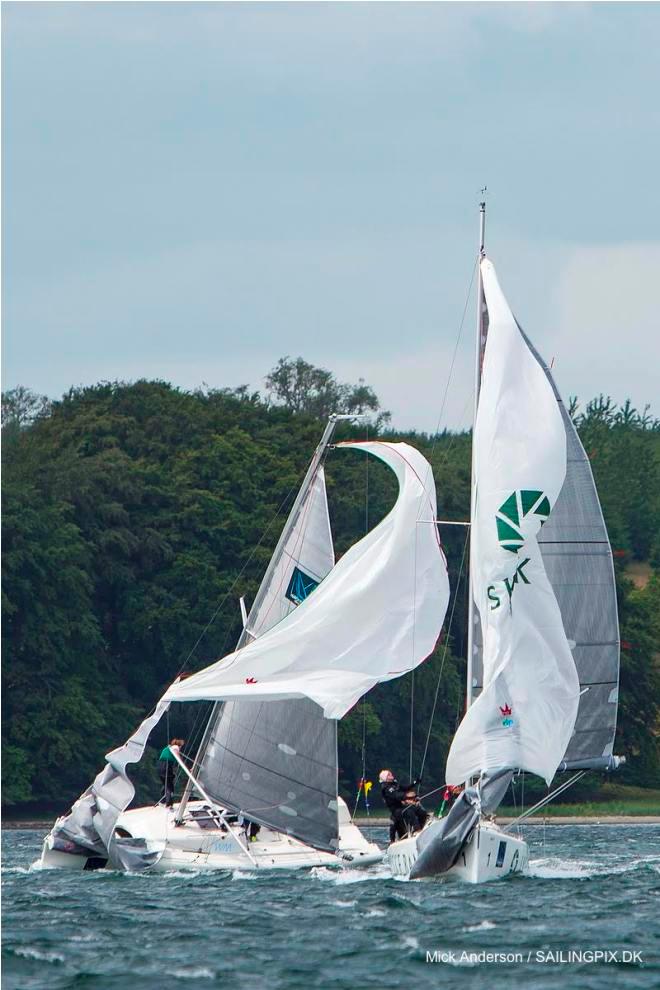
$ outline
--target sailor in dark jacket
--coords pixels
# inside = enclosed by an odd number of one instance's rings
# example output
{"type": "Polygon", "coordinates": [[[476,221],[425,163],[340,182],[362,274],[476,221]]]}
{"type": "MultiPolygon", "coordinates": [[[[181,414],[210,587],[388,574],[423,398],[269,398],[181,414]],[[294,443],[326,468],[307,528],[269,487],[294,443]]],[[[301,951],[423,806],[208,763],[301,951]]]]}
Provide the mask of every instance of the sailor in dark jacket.
{"type": "Polygon", "coordinates": [[[391,817],[390,826],[390,841],[394,842],[396,838],[404,838],[410,830],[414,831],[418,830],[417,823],[417,814],[411,814],[409,792],[414,791],[420,781],[415,780],[410,783],[399,783],[390,769],[384,769],[379,775],[382,797],[390,812],[391,817]]]}

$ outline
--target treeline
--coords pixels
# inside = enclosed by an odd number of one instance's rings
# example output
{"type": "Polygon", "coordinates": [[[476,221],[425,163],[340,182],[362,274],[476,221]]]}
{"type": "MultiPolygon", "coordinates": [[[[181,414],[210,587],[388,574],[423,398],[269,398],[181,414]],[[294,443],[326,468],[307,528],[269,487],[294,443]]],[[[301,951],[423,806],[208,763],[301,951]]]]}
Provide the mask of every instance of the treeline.
{"type": "MultiPolygon", "coordinates": [[[[344,386],[330,374],[311,380],[312,365],[284,358],[269,377],[266,397],[245,389],[185,392],[164,382],[108,383],[74,390],[52,403],[21,388],[3,396],[3,802],[12,805],[42,802],[67,807],[101,767],[104,753],[125,740],[179,670],[202,667],[233,647],[240,630],[239,595],[252,599],[322,428],[321,418],[334,408],[371,414],[369,431],[418,445],[434,465],[441,517],[466,520],[469,511],[470,433],[396,434],[387,430],[388,418],[366,383],[344,386]]],[[[660,428],[646,416],[602,399],[574,412],[592,462],[616,555],[623,643],[621,704],[617,750],[630,756],[625,778],[643,785],[658,781],[660,581],[652,572],[644,587],[635,587],[625,574],[632,560],[660,567],[660,428]]],[[[371,780],[383,765],[407,774],[412,724],[413,772],[418,772],[428,742],[425,784],[441,783],[447,747],[462,713],[467,592],[464,567],[465,531],[448,526],[443,533],[456,600],[453,623],[431,660],[412,676],[380,686],[340,724],[341,785],[350,795],[364,769],[371,780]],[[433,723],[430,718],[441,667],[442,677],[433,723]]],[[[326,466],[331,517],[338,552],[343,552],[386,512],[394,499],[394,484],[386,469],[355,453],[331,452],[326,466]]],[[[155,750],[170,731],[194,741],[203,721],[204,705],[175,706],[137,774],[149,793],[155,786],[155,750]]],[[[339,438],[364,437],[365,427],[341,425],[339,438]]]]}

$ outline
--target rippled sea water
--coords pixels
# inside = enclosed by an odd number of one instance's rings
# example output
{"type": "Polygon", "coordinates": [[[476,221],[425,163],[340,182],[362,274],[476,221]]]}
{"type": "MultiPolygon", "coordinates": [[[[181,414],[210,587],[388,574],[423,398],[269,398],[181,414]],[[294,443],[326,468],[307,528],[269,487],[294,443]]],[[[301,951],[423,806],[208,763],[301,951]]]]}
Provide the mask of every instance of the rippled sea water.
{"type": "MultiPolygon", "coordinates": [[[[517,985],[534,988],[648,988],[660,986],[660,825],[535,826],[526,829],[531,852],[531,874],[474,887],[450,879],[409,882],[392,879],[384,865],[360,871],[337,872],[322,868],[295,873],[125,875],[112,872],[73,873],[30,870],[40,851],[43,830],[3,831],[3,990],[139,990],[192,985],[275,990],[395,987],[433,988],[446,986],[503,988],[517,985]],[[569,952],[616,952],[616,959],[578,961],[569,952]],[[490,962],[479,953],[502,954],[490,962]]],[[[372,829],[369,836],[385,844],[385,829],[372,829]]]]}

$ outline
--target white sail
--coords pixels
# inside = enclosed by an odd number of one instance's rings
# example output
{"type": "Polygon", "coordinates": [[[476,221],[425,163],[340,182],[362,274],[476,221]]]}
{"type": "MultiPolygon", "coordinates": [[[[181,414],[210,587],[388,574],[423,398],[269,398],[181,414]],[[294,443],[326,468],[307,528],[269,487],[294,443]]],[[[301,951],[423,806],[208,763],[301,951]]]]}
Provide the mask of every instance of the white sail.
{"type": "Polygon", "coordinates": [[[575,723],[579,696],[579,681],[562,622],[560,611],[546,572],[536,538],[554,505],[566,475],[566,433],[551,385],[525,341],[508,306],[491,263],[485,258],[481,264],[489,326],[483,361],[482,382],[474,434],[476,502],[472,531],[471,568],[473,591],[480,618],[483,641],[484,688],[481,694],[468,710],[454,738],[447,761],[446,781],[455,785],[486,770],[509,767],[529,770],[550,782],[564,754],[575,723]]]}
{"type": "Polygon", "coordinates": [[[170,688],[164,699],[176,701],[242,698],[257,700],[306,697],[320,705],[326,718],[340,718],[376,683],[400,676],[423,661],[434,648],[443,623],[449,596],[446,563],[437,532],[435,486],[430,465],[418,451],[406,444],[372,442],[340,445],[364,450],[382,459],[398,476],[399,492],[396,504],[388,515],[344,555],[316,590],[302,604],[260,638],[199,673],[170,688]]]}
{"type": "Polygon", "coordinates": [[[320,582],[334,566],[334,553],[327,501],[324,470],[321,465],[317,470],[290,531],[265,585],[261,587],[250,613],[246,628],[249,637],[256,639],[290,613],[320,582]]]}

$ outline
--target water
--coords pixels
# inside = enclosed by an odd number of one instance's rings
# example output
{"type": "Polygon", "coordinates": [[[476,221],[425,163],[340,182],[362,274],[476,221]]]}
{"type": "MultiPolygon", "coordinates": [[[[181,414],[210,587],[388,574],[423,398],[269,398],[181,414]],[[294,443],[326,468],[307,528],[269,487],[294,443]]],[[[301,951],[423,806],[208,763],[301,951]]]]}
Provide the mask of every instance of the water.
{"type": "MultiPolygon", "coordinates": [[[[531,851],[531,874],[472,888],[450,880],[408,882],[392,879],[383,865],[356,872],[337,872],[322,868],[300,873],[124,875],[110,872],[74,873],[29,870],[40,850],[42,830],[3,832],[3,990],[161,990],[166,987],[227,987],[272,990],[413,987],[417,990],[447,986],[507,988],[518,982],[532,988],[648,990],[660,984],[660,825],[598,826],[535,827],[526,829],[531,851]],[[642,961],[539,961],[536,953],[588,950],[642,955],[642,961]],[[461,955],[484,952],[514,954],[512,958],[489,962],[461,955]],[[444,961],[426,962],[426,952],[437,952],[444,961]]],[[[385,829],[374,829],[370,837],[385,842],[385,829]]]]}

